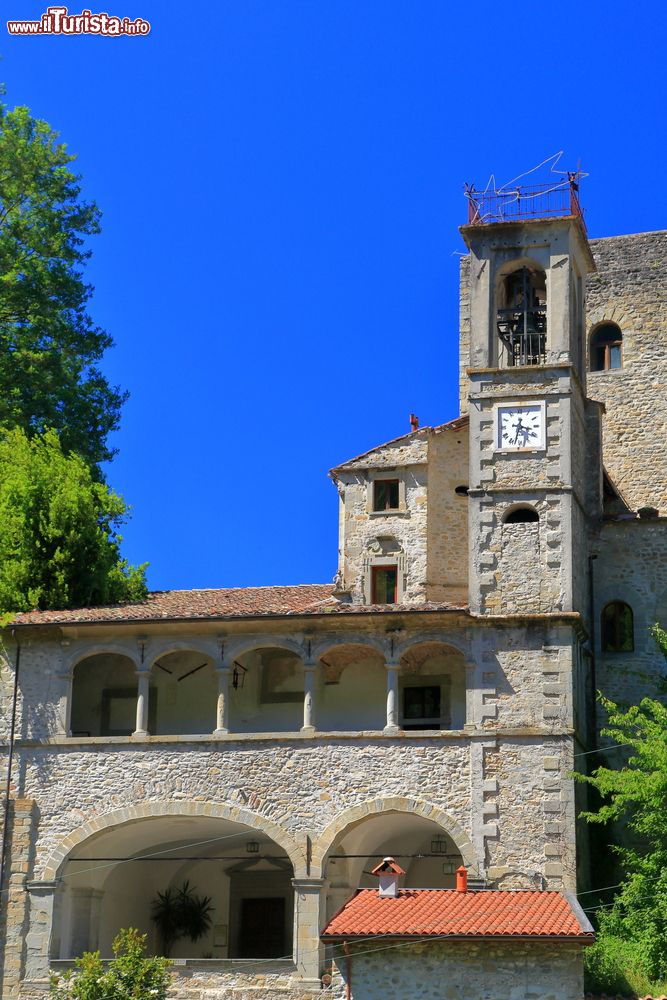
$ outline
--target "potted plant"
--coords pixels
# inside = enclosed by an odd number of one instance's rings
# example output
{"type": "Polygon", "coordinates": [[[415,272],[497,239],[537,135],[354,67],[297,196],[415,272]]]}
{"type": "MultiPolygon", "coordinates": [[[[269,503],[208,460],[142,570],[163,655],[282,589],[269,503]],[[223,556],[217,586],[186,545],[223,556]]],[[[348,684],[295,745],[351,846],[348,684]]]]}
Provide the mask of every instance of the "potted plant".
{"type": "Polygon", "coordinates": [[[160,938],[162,953],[165,957],[169,957],[174,944],[179,939],[185,937],[194,942],[202,938],[212,926],[211,914],[214,909],[209,896],[198,896],[187,879],[179,889],[170,888],[163,892],[158,892],[151,905],[151,917],[157,928],[160,938]]]}

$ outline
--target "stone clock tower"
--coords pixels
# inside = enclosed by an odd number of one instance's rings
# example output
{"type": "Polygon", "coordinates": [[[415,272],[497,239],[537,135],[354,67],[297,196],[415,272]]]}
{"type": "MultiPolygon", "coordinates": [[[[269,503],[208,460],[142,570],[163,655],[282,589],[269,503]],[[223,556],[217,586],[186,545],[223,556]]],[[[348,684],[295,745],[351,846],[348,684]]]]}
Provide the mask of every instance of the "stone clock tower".
{"type": "Polygon", "coordinates": [[[585,276],[595,268],[574,190],[566,213],[546,218],[518,217],[506,222],[480,211],[480,204],[471,200],[471,222],[460,230],[470,251],[470,352],[467,372],[470,435],[469,513],[470,517],[470,608],[477,613],[506,614],[586,610],[586,599],[585,560],[572,558],[587,550],[589,518],[601,508],[601,477],[589,470],[600,469],[600,407],[585,397],[585,276]]]}

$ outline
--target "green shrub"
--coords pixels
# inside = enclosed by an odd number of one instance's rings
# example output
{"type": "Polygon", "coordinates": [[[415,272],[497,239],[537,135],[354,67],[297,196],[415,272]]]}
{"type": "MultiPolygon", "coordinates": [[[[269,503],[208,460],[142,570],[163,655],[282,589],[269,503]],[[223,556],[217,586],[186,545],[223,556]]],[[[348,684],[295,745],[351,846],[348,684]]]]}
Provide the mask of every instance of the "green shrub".
{"type": "Polygon", "coordinates": [[[109,962],[102,962],[99,952],[88,952],[76,960],[76,969],[60,976],[52,975],[49,995],[52,1000],[165,1000],[170,983],[169,962],[166,958],[146,958],[146,937],[133,927],[120,931],[113,943],[114,959],[109,962]]]}

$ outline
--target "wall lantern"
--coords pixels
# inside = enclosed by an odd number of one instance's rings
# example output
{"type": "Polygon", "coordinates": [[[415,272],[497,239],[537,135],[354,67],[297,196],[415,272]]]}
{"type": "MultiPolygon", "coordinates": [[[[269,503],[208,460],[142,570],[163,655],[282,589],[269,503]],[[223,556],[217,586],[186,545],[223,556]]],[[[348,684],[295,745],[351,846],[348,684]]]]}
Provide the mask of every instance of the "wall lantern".
{"type": "Polygon", "coordinates": [[[246,842],[246,852],[249,854],[258,854],[260,845],[258,841],[251,840],[246,842]]]}
{"type": "Polygon", "coordinates": [[[232,685],[234,689],[244,688],[245,676],[247,672],[247,668],[234,660],[232,676],[232,685]]]}

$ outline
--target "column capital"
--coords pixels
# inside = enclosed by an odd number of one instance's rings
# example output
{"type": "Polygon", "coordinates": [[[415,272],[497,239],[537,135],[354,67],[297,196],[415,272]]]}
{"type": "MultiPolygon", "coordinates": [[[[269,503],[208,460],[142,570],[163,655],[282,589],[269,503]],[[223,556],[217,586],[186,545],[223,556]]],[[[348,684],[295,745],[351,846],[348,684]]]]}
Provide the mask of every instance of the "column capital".
{"type": "Polygon", "coordinates": [[[311,892],[320,891],[326,883],[326,879],[322,877],[296,877],[291,880],[292,886],[296,892],[311,892]]]}
{"type": "Polygon", "coordinates": [[[25,881],[24,886],[25,890],[30,893],[43,894],[47,894],[55,892],[62,885],[62,879],[55,879],[53,880],[31,880],[25,881]]]}
{"type": "Polygon", "coordinates": [[[400,670],[401,665],[400,662],[400,658],[396,659],[387,657],[385,660],[385,668],[388,670],[400,670]]]}

